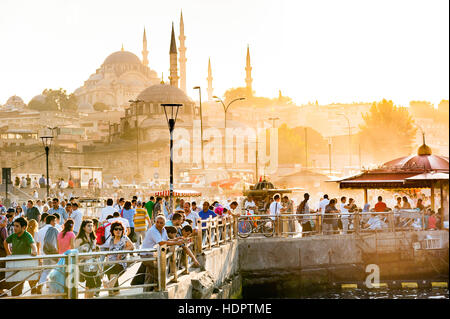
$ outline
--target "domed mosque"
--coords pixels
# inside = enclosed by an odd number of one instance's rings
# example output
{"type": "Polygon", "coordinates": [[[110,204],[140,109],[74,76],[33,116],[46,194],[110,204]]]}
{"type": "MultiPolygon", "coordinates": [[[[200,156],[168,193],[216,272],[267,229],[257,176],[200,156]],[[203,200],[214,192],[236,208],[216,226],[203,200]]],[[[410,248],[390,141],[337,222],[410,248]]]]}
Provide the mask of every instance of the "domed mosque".
{"type": "MultiPolygon", "coordinates": [[[[174,29],[172,24],[171,40],[169,53],[170,55],[170,75],[169,77],[170,83],[164,83],[163,79],[159,84],[152,85],[144,89],[138,94],[136,99],[143,102],[131,103],[130,107],[125,110],[125,117],[121,118],[120,127],[116,127],[112,130],[121,135],[125,133],[131,128],[135,128],[136,118],[138,119],[139,131],[139,139],[144,140],[149,142],[158,140],[161,136],[160,130],[167,132],[167,123],[165,115],[164,108],[161,104],[171,103],[182,104],[178,111],[177,122],[176,127],[181,128],[192,129],[194,116],[197,112],[194,101],[186,95],[184,91],[178,87],[178,81],[177,52],[174,29]]],[[[180,47],[185,47],[182,41],[180,47]]]]}
{"type": "Polygon", "coordinates": [[[21,110],[26,107],[26,105],[23,100],[23,99],[18,96],[14,95],[15,96],[11,96],[1,108],[2,108],[2,111],[14,111],[21,110]]]}
{"type": "Polygon", "coordinates": [[[95,103],[100,102],[117,109],[125,107],[129,105],[129,100],[135,98],[143,90],[149,86],[160,83],[156,71],[150,69],[149,66],[146,33],[144,27],[143,41],[142,62],[136,55],[131,52],[124,50],[123,45],[120,51],[115,52],[109,55],[104,61],[100,68],[85,81],[83,86],[75,90],[74,94],[78,97],[79,110],[89,112],[93,110],[92,108],[95,103]]]}

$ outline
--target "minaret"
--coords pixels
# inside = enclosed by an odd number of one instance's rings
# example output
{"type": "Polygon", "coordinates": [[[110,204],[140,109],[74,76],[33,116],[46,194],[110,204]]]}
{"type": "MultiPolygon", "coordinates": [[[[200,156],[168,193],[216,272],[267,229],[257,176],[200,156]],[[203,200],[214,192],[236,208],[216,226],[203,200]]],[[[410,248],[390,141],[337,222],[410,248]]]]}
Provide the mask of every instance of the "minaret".
{"type": "Polygon", "coordinates": [[[142,55],[143,57],[142,62],[144,66],[148,66],[149,63],[148,58],[147,42],[146,35],[146,31],[144,26],[143,41],[143,46],[142,55]]]}
{"type": "Polygon", "coordinates": [[[170,81],[170,85],[174,86],[178,88],[178,80],[179,78],[177,72],[177,51],[175,38],[174,29],[174,24],[172,23],[171,43],[170,46],[170,75],[169,77],[170,81]]]}
{"type": "Polygon", "coordinates": [[[251,72],[252,68],[250,63],[250,59],[249,46],[247,46],[247,50],[246,65],[245,69],[246,71],[246,78],[245,78],[247,93],[247,97],[251,97],[253,93],[252,90],[252,83],[251,72]]]}
{"type": "Polygon", "coordinates": [[[207,79],[208,83],[207,91],[208,95],[208,101],[212,100],[213,94],[212,79],[213,81],[212,75],[210,59],[209,58],[208,65],[208,75],[207,79]]]}
{"type": "Polygon", "coordinates": [[[179,35],[180,46],[179,50],[180,56],[179,60],[180,66],[180,87],[186,94],[186,61],[187,61],[185,53],[186,52],[185,41],[186,38],[184,34],[184,24],[182,12],[181,10],[180,25],[180,37],[179,35]]]}

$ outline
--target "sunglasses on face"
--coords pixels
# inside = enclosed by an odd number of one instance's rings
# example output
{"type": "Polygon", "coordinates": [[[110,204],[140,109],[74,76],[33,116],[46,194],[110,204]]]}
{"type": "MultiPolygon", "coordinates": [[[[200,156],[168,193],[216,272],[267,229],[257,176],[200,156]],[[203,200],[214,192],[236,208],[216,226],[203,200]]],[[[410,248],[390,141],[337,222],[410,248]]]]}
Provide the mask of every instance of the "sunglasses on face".
{"type": "Polygon", "coordinates": [[[114,231],[123,231],[123,228],[114,228],[114,231]]]}

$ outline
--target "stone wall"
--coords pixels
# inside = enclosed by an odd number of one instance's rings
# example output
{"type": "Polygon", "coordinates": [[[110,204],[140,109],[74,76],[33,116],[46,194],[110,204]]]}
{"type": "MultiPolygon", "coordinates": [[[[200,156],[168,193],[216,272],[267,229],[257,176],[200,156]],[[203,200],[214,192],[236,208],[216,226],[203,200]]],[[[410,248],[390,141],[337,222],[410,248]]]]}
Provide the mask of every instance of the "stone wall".
{"type": "Polygon", "coordinates": [[[245,298],[247,288],[252,290],[251,296],[259,295],[263,289],[269,289],[267,293],[275,291],[280,295],[289,290],[304,290],[317,289],[320,285],[327,286],[341,282],[363,282],[367,276],[366,265],[375,264],[379,267],[381,280],[410,279],[416,278],[421,279],[443,277],[448,278],[448,258],[449,236],[448,230],[439,231],[400,232],[394,233],[333,235],[317,237],[295,238],[278,238],[272,239],[252,238],[239,242],[239,260],[240,272],[243,278],[243,294],[245,298]],[[428,236],[441,239],[441,248],[432,250],[414,249],[414,243],[424,240],[428,236]]]}

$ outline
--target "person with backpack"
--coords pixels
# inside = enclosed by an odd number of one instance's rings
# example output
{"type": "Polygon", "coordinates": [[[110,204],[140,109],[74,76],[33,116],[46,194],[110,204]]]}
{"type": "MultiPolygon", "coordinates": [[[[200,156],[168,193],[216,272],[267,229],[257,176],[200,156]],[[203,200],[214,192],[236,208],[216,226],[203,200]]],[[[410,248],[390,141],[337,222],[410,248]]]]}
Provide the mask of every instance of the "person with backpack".
{"type": "Polygon", "coordinates": [[[113,216],[112,215],[108,215],[105,220],[100,227],[97,228],[96,233],[96,241],[98,246],[104,245],[107,239],[108,241],[108,239],[110,235],[110,227],[112,222],[109,220],[113,219],[113,216]]]}
{"type": "MultiPolygon", "coordinates": [[[[59,232],[56,226],[57,218],[53,215],[49,215],[46,219],[46,225],[48,225],[45,231],[45,235],[43,237],[42,245],[42,249],[43,255],[54,255],[58,254],[58,246],[57,239],[59,232]]],[[[44,269],[41,274],[39,281],[39,291],[41,291],[43,286],[47,280],[47,277],[51,270],[52,269],[44,269]]],[[[57,263],[59,261],[56,259],[51,259],[47,258],[43,260],[43,265],[52,265],[57,263]]],[[[39,237],[39,231],[38,234],[39,237]]]]}
{"type": "Polygon", "coordinates": [[[122,212],[121,217],[127,220],[128,222],[128,227],[130,228],[130,232],[128,233],[128,237],[135,243],[137,240],[137,235],[135,234],[134,225],[134,215],[136,214],[136,210],[132,208],[132,204],[130,201],[126,201],[122,212]]]}

